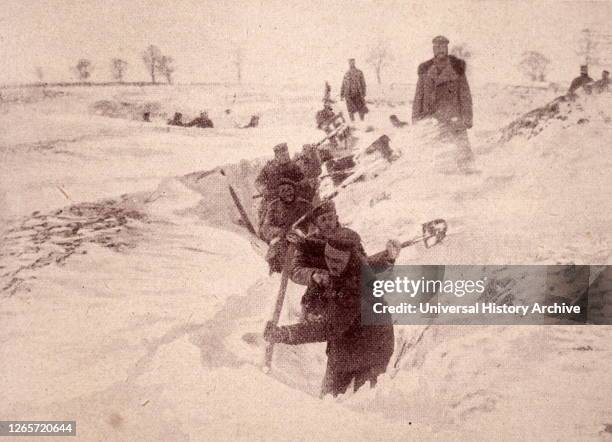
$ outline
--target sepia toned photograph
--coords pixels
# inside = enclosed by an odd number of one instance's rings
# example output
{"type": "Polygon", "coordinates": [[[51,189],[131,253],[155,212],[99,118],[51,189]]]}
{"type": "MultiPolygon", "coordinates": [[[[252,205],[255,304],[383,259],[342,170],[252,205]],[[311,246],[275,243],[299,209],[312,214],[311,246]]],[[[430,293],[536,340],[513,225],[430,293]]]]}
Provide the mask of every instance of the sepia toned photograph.
{"type": "Polygon", "coordinates": [[[0,440],[38,440],[42,437],[98,441],[612,441],[612,84],[612,0],[351,0],[175,0],[0,0],[0,315],[0,440]]]}

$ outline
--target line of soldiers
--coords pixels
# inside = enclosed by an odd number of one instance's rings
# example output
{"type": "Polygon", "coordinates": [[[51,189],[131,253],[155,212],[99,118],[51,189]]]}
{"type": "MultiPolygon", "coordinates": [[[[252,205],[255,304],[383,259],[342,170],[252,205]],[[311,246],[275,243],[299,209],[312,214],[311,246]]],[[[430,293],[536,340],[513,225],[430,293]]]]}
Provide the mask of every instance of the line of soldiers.
{"type": "Polygon", "coordinates": [[[398,241],[390,240],[383,252],[367,258],[358,233],[340,225],[334,202],[328,201],[319,202],[317,189],[321,166],[316,147],[307,145],[295,159],[290,158],[287,145],[283,143],[274,147],[275,158],[265,165],[256,180],[256,186],[263,196],[260,212],[259,234],[270,246],[267,258],[271,271],[283,271],[290,241],[295,245],[295,253],[288,269],[291,281],[308,287],[302,298],[302,321],[296,324],[280,327],[268,322],[263,338],[271,342],[295,345],[317,342],[327,342],[327,368],[322,387],[321,395],[331,394],[335,396],[344,393],[352,382],[355,390],[368,383],[373,387],[379,375],[384,373],[394,350],[394,336],[390,316],[382,324],[367,326],[361,323],[361,285],[362,271],[366,268],[368,274],[384,270],[393,265],[400,252],[401,247],[398,241]],[[298,220],[304,232],[296,236],[293,229],[298,220]]]}
{"type": "Polygon", "coordinates": [[[285,237],[291,226],[318,202],[318,178],[322,171],[321,162],[317,148],[312,145],[304,145],[302,151],[295,159],[291,159],[286,142],[274,146],[274,159],[268,162],[262,169],[254,183],[262,198],[258,212],[258,235],[270,246],[266,258],[272,272],[281,272],[288,245],[285,237]]]}
{"type": "MultiPolygon", "coordinates": [[[[269,342],[297,345],[315,342],[327,342],[327,367],[320,395],[331,394],[335,396],[346,392],[350,385],[356,390],[367,383],[374,386],[379,375],[384,373],[394,350],[394,337],[391,316],[386,316],[378,325],[364,325],[361,316],[362,303],[371,301],[362,279],[393,266],[401,250],[400,242],[390,239],[384,251],[371,257],[367,256],[357,233],[340,225],[335,206],[330,200],[317,204],[316,184],[322,168],[316,148],[311,152],[303,152],[302,159],[311,159],[315,167],[309,172],[290,158],[286,143],[274,147],[275,158],[264,167],[256,181],[256,186],[263,196],[259,214],[259,234],[270,246],[267,258],[271,271],[279,272],[283,269],[290,240],[295,243],[296,252],[290,264],[290,278],[294,283],[308,286],[302,298],[302,322],[280,327],[269,321],[263,336],[269,342]],[[306,235],[293,235],[292,229],[298,220],[305,226],[306,235]]],[[[439,36],[433,39],[434,58],[420,65],[413,109],[413,122],[434,117],[440,124],[442,135],[460,147],[462,165],[473,159],[466,130],[472,127],[472,100],[465,73],[465,62],[448,54],[448,39],[439,36]]],[[[362,121],[367,110],[365,103],[366,88],[362,73],[355,66],[355,61],[351,58],[349,72],[345,75],[341,95],[346,102],[350,118],[354,121],[354,113],[358,113],[362,121]]],[[[316,117],[318,126],[331,117],[329,88],[326,84],[325,109],[316,117]]]]}
{"type": "MultiPolygon", "coordinates": [[[[263,337],[269,342],[297,345],[318,342],[327,342],[327,365],[320,396],[344,394],[352,384],[355,391],[367,383],[374,387],[379,375],[385,372],[394,350],[394,335],[391,317],[387,315],[376,325],[365,325],[362,321],[362,308],[372,300],[367,288],[376,273],[393,267],[402,247],[398,241],[389,240],[384,251],[368,257],[357,232],[341,226],[334,203],[330,201],[319,202],[317,188],[322,165],[316,147],[306,145],[298,158],[291,160],[286,143],[274,147],[275,158],[264,167],[255,183],[263,198],[259,213],[259,234],[270,246],[267,258],[271,271],[282,272],[290,242],[295,246],[295,254],[288,265],[289,277],[293,282],[307,287],[301,301],[302,317],[299,323],[279,327],[271,322],[267,323],[263,337]],[[298,220],[304,233],[296,235],[294,229],[298,220]]],[[[439,124],[441,137],[456,145],[459,151],[459,167],[466,166],[473,158],[467,132],[472,126],[472,98],[466,75],[466,62],[448,53],[449,40],[441,35],[432,40],[434,57],[420,65],[412,112],[413,123],[428,118],[434,118],[439,124]]],[[[362,72],[355,67],[355,60],[350,59],[350,68],[344,78],[341,92],[352,122],[356,113],[363,119],[367,111],[365,100],[366,87],[362,72]]],[[[324,109],[316,115],[317,127],[323,129],[334,116],[331,106],[330,89],[326,83],[324,109]]],[[[606,71],[601,81],[593,85],[599,89],[608,88],[609,80],[606,71]]],[[[392,124],[401,127],[407,124],[392,116],[392,124]]],[[[580,80],[579,88],[592,81],[580,80]]]]}

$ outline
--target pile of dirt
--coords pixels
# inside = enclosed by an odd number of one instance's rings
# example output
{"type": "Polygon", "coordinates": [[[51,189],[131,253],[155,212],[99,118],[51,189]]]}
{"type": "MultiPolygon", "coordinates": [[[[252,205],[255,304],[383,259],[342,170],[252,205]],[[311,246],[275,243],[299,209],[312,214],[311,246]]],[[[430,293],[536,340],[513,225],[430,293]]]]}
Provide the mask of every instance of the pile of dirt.
{"type": "Polygon", "coordinates": [[[581,90],[576,94],[559,96],[543,106],[538,107],[516,119],[501,130],[500,142],[504,143],[518,136],[529,139],[538,135],[552,125],[559,125],[563,128],[591,123],[597,121],[602,121],[608,124],[612,121],[612,117],[609,112],[610,94],[606,93],[591,93],[581,90]]]}
{"type": "Polygon", "coordinates": [[[112,118],[120,118],[134,120],[142,120],[145,112],[149,113],[151,118],[159,116],[162,116],[161,105],[159,102],[146,101],[148,102],[134,102],[110,100],[101,100],[94,103],[90,108],[90,112],[95,115],[104,116],[112,118]]]}
{"type": "Polygon", "coordinates": [[[67,91],[43,87],[30,87],[28,88],[4,88],[0,89],[0,104],[27,104],[36,103],[47,99],[51,99],[68,95],[67,91]]]}
{"type": "Polygon", "coordinates": [[[0,292],[12,295],[18,290],[24,281],[34,277],[28,275],[31,271],[54,263],[60,265],[73,254],[78,252],[85,244],[92,243],[118,251],[134,246],[136,238],[131,225],[136,221],[143,222],[148,220],[144,214],[130,207],[129,201],[106,200],[93,203],[81,203],[46,214],[35,212],[10,228],[0,235],[2,246],[0,253],[0,292]]]}
{"type": "Polygon", "coordinates": [[[571,113],[570,99],[566,96],[561,96],[543,106],[536,108],[520,117],[502,129],[501,142],[506,142],[518,135],[521,135],[530,138],[537,135],[541,132],[550,124],[550,120],[559,120],[564,121],[568,119],[568,113],[571,113]]]}

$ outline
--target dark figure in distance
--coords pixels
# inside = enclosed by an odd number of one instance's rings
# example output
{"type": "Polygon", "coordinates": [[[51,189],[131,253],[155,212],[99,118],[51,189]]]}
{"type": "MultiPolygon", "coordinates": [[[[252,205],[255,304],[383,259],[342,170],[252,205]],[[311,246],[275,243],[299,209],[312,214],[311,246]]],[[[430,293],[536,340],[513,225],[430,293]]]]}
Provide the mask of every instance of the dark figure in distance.
{"type": "Polygon", "coordinates": [[[580,76],[577,77],[572,81],[568,91],[568,95],[574,95],[575,91],[580,88],[592,82],[593,80],[588,74],[588,66],[583,64],[580,68],[580,76]]]}
{"type": "Polygon", "coordinates": [[[609,90],[610,80],[609,75],[609,71],[605,70],[603,72],[602,70],[602,75],[601,79],[596,81],[593,83],[592,88],[596,93],[600,93],[605,92],[609,90]]]}
{"type": "Polygon", "coordinates": [[[176,112],[171,120],[168,120],[167,124],[170,125],[175,126],[179,126],[183,127],[184,125],[183,121],[182,120],[182,113],[178,112],[176,112]]]}
{"type": "Polygon", "coordinates": [[[356,68],[355,63],[355,59],[351,58],[349,61],[349,70],[345,73],[342,84],[340,96],[345,100],[350,119],[352,121],[354,121],[354,114],[359,113],[360,120],[364,121],[364,116],[368,111],[365,101],[366,91],[366,82],[362,71],[356,68]]]}
{"type": "Polygon", "coordinates": [[[199,117],[196,118],[187,124],[185,125],[188,127],[209,128],[213,128],[214,127],[213,123],[209,118],[207,112],[203,111],[204,112],[201,112],[199,117]]]}

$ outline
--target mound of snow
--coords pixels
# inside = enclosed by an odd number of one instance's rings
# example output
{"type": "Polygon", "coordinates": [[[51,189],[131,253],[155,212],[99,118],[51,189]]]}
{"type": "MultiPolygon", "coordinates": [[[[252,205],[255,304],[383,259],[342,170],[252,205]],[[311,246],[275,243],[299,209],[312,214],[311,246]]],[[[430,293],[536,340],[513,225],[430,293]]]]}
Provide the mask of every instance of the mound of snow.
{"type": "Polygon", "coordinates": [[[612,113],[609,108],[612,103],[612,94],[589,95],[582,93],[580,95],[574,96],[565,95],[558,97],[552,101],[525,114],[502,129],[500,141],[506,142],[517,136],[529,139],[538,135],[549,128],[554,131],[555,126],[562,128],[602,121],[608,123],[612,122],[612,113]]]}

